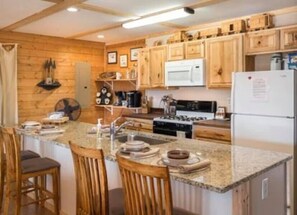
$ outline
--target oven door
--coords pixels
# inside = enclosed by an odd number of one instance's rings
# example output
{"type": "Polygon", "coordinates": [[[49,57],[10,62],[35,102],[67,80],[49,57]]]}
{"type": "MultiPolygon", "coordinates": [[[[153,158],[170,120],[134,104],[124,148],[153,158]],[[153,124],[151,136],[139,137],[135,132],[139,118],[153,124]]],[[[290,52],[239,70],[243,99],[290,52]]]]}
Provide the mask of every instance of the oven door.
{"type": "Polygon", "coordinates": [[[176,123],[163,122],[155,121],[153,123],[153,133],[160,134],[162,134],[172,136],[177,136],[178,131],[184,132],[185,133],[185,137],[191,139],[192,137],[192,125],[188,125],[176,123]]]}

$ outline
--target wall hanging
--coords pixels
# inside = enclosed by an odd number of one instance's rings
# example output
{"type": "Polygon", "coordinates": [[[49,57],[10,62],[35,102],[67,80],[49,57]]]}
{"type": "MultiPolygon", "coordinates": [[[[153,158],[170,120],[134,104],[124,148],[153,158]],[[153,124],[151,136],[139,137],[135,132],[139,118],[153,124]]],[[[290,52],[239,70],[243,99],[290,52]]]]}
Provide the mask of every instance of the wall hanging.
{"type": "Polygon", "coordinates": [[[44,65],[44,69],[43,80],[36,85],[40,87],[41,87],[47,90],[51,90],[60,87],[61,85],[55,78],[55,73],[56,65],[55,61],[50,58],[48,61],[47,59],[44,65]]]}

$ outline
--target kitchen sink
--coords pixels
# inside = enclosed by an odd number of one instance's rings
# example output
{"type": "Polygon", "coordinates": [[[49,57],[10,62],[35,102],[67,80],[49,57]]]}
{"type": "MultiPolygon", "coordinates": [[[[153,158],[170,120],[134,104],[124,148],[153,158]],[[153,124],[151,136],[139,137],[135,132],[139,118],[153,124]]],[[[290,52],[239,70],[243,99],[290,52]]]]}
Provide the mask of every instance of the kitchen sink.
{"type": "MultiPolygon", "coordinates": [[[[149,137],[140,135],[135,135],[134,138],[134,140],[143,141],[151,145],[155,145],[167,143],[173,141],[173,139],[171,140],[165,140],[154,138],[149,137]]],[[[123,143],[127,142],[128,136],[126,135],[119,135],[121,136],[116,136],[116,138],[119,142],[123,143]]]]}

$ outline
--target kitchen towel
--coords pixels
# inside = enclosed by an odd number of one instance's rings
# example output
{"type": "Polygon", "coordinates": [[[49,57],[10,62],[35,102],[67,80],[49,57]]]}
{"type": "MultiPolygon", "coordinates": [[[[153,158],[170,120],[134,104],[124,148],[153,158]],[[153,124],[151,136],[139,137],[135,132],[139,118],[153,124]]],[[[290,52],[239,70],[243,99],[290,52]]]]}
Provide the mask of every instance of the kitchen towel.
{"type": "Polygon", "coordinates": [[[160,148],[150,148],[152,149],[146,152],[131,152],[130,155],[131,158],[143,158],[154,155],[158,154],[160,150],[160,148]]]}
{"type": "Polygon", "coordinates": [[[200,162],[193,164],[187,164],[178,166],[178,169],[180,173],[188,173],[195,170],[201,169],[207,167],[211,164],[210,160],[206,159],[205,160],[201,160],[200,162]]]}

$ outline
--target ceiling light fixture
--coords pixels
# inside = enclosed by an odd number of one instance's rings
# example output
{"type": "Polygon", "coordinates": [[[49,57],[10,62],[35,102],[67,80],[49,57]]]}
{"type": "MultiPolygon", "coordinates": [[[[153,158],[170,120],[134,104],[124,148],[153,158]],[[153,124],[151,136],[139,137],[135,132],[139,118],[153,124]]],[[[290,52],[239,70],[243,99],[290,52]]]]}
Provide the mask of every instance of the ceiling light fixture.
{"type": "Polygon", "coordinates": [[[70,12],[77,12],[78,10],[78,8],[74,7],[71,7],[67,8],[67,11],[70,12]]]}
{"type": "Polygon", "coordinates": [[[99,34],[98,36],[97,34],[97,38],[102,39],[104,38],[104,35],[99,34]]]}
{"type": "Polygon", "coordinates": [[[129,22],[122,24],[122,27],[128,29],[139,27],[152,24],[157,23],[163,22],[180,18],[186,17],[192,14],[194,14],[194,10],[191,8],[185,7],[183,8],[167,12],[142,18],[138,19],[134,21],[129,22]]]}

